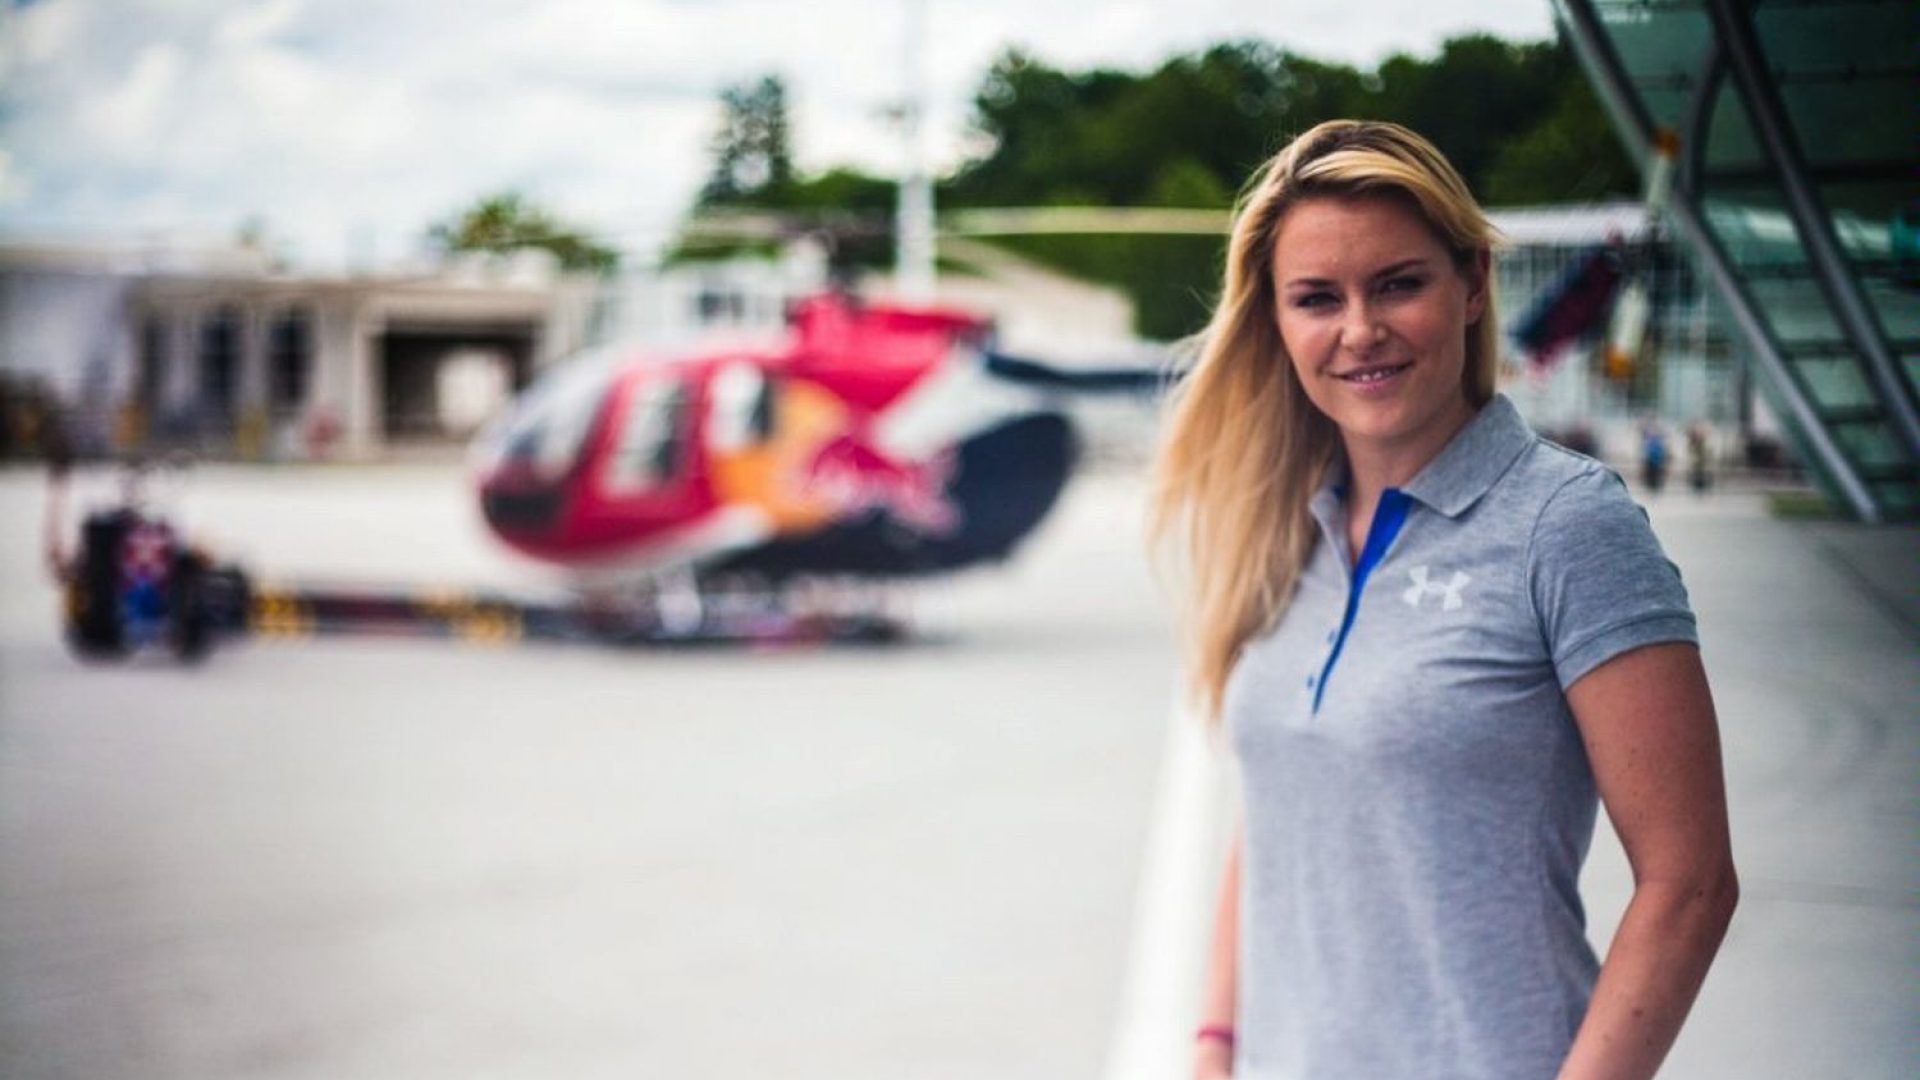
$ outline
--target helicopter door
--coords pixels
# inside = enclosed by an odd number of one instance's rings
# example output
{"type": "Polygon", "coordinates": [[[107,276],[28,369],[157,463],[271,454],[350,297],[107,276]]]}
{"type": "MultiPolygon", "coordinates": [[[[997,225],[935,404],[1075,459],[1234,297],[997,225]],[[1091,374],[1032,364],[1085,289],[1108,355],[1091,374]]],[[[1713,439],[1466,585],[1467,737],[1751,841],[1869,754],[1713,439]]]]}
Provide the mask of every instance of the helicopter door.
{"type": "Polygon", "coordinates": [[[684,379],[645,380],[636,387],[625,411],[602,476],[602,485],[609,495],[623,497],[664,495],[686,476],[688,448],[684,435],[690,406],[690,391],[684,379]]]}
{"type": "Polygon", "coordinates": [[[722,368],[711,383],[712,410],[708,423],[707,441],[710,449],[722,453],[736,453],[750,450],[767,442],[774,429],[774,386],[759,367],[749,362],[737,362],[722,368]]]}

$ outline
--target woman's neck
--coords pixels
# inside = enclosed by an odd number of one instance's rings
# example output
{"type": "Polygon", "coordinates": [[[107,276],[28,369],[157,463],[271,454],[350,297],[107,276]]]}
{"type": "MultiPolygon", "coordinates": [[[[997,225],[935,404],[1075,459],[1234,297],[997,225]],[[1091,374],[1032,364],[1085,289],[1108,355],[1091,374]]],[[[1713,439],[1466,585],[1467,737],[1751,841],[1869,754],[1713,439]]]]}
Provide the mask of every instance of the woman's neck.
{"type": "Polygon", "coordinates": [[[1433,460],[1478,411],[1462,397],[1456,409],[1451,410],[1438,422],[1425,425],[1418,437],[1393,441],[1342,437],[1347,466],[1347,511],[1349,536],[1353,557],[1357,558],[1368,532],[1382,493],[1389,488],[1403,487],[1433,460]]]}
{"type": "Polygon", "coordinates": [[[1433,460],[1478,411],[1463,398],[1436,422],[1425,425],[1419,435],[1400,440],[1378,440],[1343,436],[1343,446],[1347,461],[1350,497],[1356,504],[1371,506],[1385,489],[1403,487],[1433,460]]]}

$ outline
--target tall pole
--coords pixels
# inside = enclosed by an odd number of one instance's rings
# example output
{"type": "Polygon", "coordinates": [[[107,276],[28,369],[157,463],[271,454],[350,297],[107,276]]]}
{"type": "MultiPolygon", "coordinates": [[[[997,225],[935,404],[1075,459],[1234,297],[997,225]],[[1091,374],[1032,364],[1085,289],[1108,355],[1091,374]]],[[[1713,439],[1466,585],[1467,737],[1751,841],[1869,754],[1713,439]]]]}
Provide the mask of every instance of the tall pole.
{"type": "Polygon", "coordinates": [[[925,303],[933,298],[935,276],[932,184],[925,165],[923,125],[926,106],[926,0],[904,0],[905,12],[904,68],[906,97],[902,112],[902,128],[905,154],[897,201],[895,267],[897,288],[902,300],[925,303]]]}

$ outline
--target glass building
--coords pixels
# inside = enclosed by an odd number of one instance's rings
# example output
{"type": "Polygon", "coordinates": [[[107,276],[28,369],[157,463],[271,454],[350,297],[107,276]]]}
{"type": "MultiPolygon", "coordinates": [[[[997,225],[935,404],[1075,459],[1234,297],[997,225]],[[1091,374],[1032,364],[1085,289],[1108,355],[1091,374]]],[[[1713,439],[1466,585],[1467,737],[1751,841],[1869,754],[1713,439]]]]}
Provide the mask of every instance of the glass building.
{"type": "Polygon", "coordinates": [[[1920,520],[1920,189],[1920,3],[1896,0],[1555,0],[1563,24],[1629,152],[1646,167],[1661,129],[1678,134],[1680,149],[1669,215],[1747,347],[1753,375],[1834,502],[1866,521],[1920,520]]]}

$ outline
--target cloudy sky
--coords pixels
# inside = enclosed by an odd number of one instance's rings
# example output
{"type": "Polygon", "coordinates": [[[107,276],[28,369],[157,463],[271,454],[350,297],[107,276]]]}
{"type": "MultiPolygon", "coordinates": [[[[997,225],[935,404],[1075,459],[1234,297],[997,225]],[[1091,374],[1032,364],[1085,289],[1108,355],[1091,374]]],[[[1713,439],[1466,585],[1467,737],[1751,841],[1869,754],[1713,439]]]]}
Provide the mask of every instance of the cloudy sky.
{"type": "MultiPolygon", "coordinates": [[[[263,221],[273,241],[309,267],[400,256],[416,248],[426,226],[482,193],[512,187],[637,254],[650,250],[684,211],[703,176],[721,86],[772,71],[788,78],[802,168],[846,162],[890,173],[902,156],[883,109],[903,96],[905,0],[44,0],[0,0],[0,233],[14,237],[228,237],[249,217],[263,221]]],[[[1148,68],[1174,52],[1249,36],[1312,56],[1370,65],[1394,51],[1429,52],[1446,36],[1475,29],[1531,39],[1551,34],[1550,0],[926,0],[930,144],[935,161],[954,163],[966,153],[967,101],[994,55],[1015,45],[1058,65],[1148,68]]]]}

